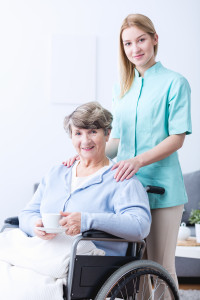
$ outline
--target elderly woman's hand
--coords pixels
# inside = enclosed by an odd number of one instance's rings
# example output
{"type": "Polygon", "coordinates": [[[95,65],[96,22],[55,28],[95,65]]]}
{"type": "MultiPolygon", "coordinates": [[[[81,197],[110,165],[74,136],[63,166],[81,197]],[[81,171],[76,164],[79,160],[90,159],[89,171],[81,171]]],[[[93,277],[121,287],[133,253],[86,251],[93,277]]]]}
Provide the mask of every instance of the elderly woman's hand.
{"type": "MultiPolygon", "coordinates": [[[[35,235],[42,239],[47,240],[53,239],[56,235],[57,234],[50,233],[46,233],[46,232],[35,228],[34,231],[35,235]]],[[[38,219],[35,224],[35,227],[43,227],[43,224],[41,219],[38,219]]]]}
{"type": "Polygon", "coordinates": [[[71,212],[73,213],[67,212],[60,212],[60,214],[64,217],[59,221],[60,225],[66,227],[66,234],[69,235],[76,235],[80,233],[81,225],[81,213],[79,212],[71,212]]]}
{"type": "Polygon", "coordinates": [[[116,180],[117,181],[122,181],[125,179],[130,179],[136,173],[137,173],[141,166],[141,163],[137,156],[132,159],[130,159],[123,161],[121,161],[113,165],[112,169],[110,170],[113,170],[117,168],[117,170],[114,177],[116,180]]]}
{"type": "Polygon", "coordinates": [[[69,159],[65,162],[62,162],[63,165],[69,167],[71,167],[75,161],[76,160],[80,160],[80,159],[79,155],[77,155],[69,159]]]}

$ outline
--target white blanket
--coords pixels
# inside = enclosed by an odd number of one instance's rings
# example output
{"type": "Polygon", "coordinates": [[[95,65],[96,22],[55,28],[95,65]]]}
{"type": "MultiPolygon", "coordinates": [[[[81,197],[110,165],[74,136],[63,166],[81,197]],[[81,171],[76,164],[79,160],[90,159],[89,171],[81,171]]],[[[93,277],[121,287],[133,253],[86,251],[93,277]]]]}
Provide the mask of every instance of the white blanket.
{"type": "MultiPolygon", "coordinates": [[[[74,240],[74,237],[67,236],[65,233],[59,234],[53,239],[48,241],[35,237],[29,238],[19,229],[15,229],[10,231],[6,231],[0,234],[0,299],[11,300],[63,300],[63,284],[66,284],[66,277],[68,269],[71,247],[74,240]]],[[[82,241],[78,244],[77,253],[79,255],[105,255],[104,251],[97,249],[93,243],[89,241],[82,241]]]]}

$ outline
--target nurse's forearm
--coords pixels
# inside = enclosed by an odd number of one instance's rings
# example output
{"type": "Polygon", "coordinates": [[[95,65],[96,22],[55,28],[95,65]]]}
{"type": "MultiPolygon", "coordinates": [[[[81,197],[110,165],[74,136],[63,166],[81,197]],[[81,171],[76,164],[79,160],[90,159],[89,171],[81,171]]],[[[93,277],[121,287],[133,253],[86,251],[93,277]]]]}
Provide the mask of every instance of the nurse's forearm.
{"type": "Polygon", "coordinates": [[[112,138],[107,142],[106,147],[106,156],[112,159],[113,158],[117,156],[118,148],[120,139],[116,139],[112,138]]]}
{"type": "Polygon", "coordinates": [[[153,163],[161,160],[167,157],[182,147],[185,137],[185,133],[182,134],[172,135],[168,137],[159,144],[150,150],[139,155],[134,158],[138,158],[138,159],[140,163],[140,167],[142,167],[153,163]]]}

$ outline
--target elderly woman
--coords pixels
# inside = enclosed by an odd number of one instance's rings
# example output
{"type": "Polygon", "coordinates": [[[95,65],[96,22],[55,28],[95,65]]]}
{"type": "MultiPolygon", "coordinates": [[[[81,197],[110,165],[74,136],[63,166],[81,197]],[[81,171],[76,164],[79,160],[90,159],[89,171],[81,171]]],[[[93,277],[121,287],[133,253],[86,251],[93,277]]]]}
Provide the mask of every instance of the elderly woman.
{"type": "MultiPolygon", "coordinates": [[[[46,233],[38,228],[43,226],[41,218],[42,213],[60,213],[63,217],[60,221],[60,225],[66,227],[66,235],[75,235],[90,229],[102,230],[114,235],[134,241],[144,239],[149,233],[151,220],[148,197],[142,185],[135,176],[129,180],[117,183],[112,170],[113,162],[106,157],[105,152],[106,143],[109,139],[111,129],[112,117],[111,113],[96,102],[90,102],[78,107],[74,112],[65,118],[64,123],[64,127],[71,137],[73,144],[81,159],[75,162],[69,169],[62,165],[53,167],[47,175],[42,180],[33,198],[23,210],[19,216],[19,223],[20,229],[30,236],[37,236],[43,239],[50,240],[54,238],[56,234],[52,233],[46,233]]],[[[124,255],[128,244],[122,243],[95,242],[97,247],[105,251],[106,255],[124,255]]]]}

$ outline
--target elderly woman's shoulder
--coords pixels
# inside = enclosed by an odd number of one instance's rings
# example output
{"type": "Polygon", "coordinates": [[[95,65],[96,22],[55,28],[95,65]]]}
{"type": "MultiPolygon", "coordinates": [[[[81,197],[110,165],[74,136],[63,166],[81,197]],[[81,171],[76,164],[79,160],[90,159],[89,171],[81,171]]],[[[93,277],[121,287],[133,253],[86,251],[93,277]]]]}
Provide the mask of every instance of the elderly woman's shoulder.
{"type": "Polygon", "coordinates": [[[53,165],[50,167],[48,173],[47,171],[47,175],[51,176],[52,175],[57,176],[55,175],[66,174],[70,172],[71,172],[71,167],[67,167],[62,164],[56,164],[58,165],[53,165]]]}
{"type": "Polygon", "coordinates": [[[137,175],[135,175],[129,179],[128,180],[126,179],[122,181],[118,181],[118,183],[114,177],[116,170],[115,168],[115,170],[111,170],[111,168],[105,173],[108,175],[106,175],[110,180],[113,184],[117,184],[115,185],[120,187],[118,188],[124,187],[122,186],[127,186],[132,185],[132,186],[136,185],[137,186],[141,186],[143,187],[142,183],[140,181],[137,177],[137,175]]]}

